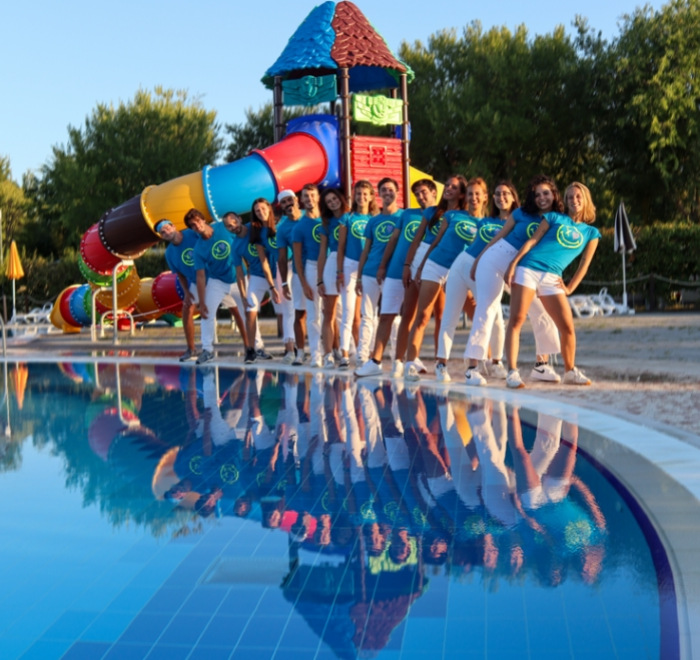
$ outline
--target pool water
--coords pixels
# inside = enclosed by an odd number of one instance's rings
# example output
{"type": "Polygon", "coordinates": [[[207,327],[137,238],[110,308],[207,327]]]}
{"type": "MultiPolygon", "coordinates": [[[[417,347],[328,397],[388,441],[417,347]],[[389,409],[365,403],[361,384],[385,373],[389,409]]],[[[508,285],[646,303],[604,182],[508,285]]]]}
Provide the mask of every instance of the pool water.
{"type": "Polygon", "coordinates": [[[78,362],[11,366],[4,394],[9,437],[0,441],[0,495],[8,505],[3,515],[0,611],[0,657],[7,658],[477,658],[679,658],[675,584],[663,546],[643,510],[620,481],[580,444],[584,431],[573,422],[487,398],[328,375],[256,370],[78,362]]]}

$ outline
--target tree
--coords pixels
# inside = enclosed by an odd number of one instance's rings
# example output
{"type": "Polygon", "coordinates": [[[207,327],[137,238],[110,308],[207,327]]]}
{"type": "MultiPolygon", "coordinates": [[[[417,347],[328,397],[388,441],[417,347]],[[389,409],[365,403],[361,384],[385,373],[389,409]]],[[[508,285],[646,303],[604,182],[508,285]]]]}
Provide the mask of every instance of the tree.
{"type": "MultiPolygon", "coordinates": [[[[412,129],[411,157],[415,165],[442,180],[454,172],[483,177],[492,182],[509,177],[521,188],[529,178],[540,172],[550,174],[563,185],[575,179],[588,180],[598,175],[602,162],[593,132],[593,119],[589,110],[592,79],[586,75],[585,61],[576,43],[559,27],[551,34],[529,39],[525,26],[519,26],[513,34],[506,28],[494,28],[484,33],[479,22],[472,22],[458,39],[456,30],[445,30],[430,37],[427,47],[419,43],[401,45],[400,56],[415,70],[416,78],[409,91],[412,129]]],[[[578,29],[592,39],[587,26],[581,22],[578,29]]]]}
{"type": "Polygon", "coordinates": [[[689,219],[697,223],[700,219],[700,6],[696,0],[673,0],[658,11],[645,7],[625,16],[620,37],[611,46],[608,59],[610,85],[607,94],[609,104],[600,129],[615,187],[624,198],[630,210],[636,211],[643,221],[689,219]]]}
{"type": "Polygon", "coordinates": [[[59,255],[66,246],[75,246],[86,229],[111,208],[142,192],[147,185],[157,184],[200,169],[205,165],[215,161],[223,145],[215,119],[216,112],[204,110],[199,99],[191,99],[185,91],[165,90],[157,86],[153,93],[139,89],[133,100],[118,106],[99,104],[87,118],[82,128],[68,127],[68,145],[54,146],[52,160],[43,166],[37,179],[28,181],[26,188],[32,203],[33,220],[49,232],[51,252],[59,255]]]}
{"type": "Polygon", "coordinates": [[[0,156],[0,211],[2,215],[0,229],[3,239],[3,244],[6,248],[13,239],[17,238],[22,227],[26,221],[27,203],[23,190],[11,178],[11,170],[9,158],[0,156]]]}

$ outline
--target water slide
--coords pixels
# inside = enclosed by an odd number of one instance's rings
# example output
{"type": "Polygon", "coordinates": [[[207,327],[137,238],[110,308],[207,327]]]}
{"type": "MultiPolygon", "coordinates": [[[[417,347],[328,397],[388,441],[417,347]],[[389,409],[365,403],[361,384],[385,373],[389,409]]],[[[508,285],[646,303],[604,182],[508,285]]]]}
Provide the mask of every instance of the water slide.
{"type": "MultiPolygon", "coordinates": [[[[97,287],[111,287],[113,270],[123,259],[134,260],[160,240],[154,228],[160,219],[168,218],[180,229],[184,228],[183,217],[190,208],[197,208],[213,221],[219,221],[228,210],[240,213],[249,211],[254,200],[260,196],[273,201],[281,189],[300,190],[304,184],[314,183],[322,187],[340,186],[340,161],[337,117],[330,115],[309,115],[289,121],[286,138],[264,149],[256,150],[242,159],[216,167],[206,166],[203,170],[148,187],[139,195],[110,210],[83,235],[80,247],[79,267],[88,284],[68,286],[57,298],[51,316],[52,323],[66,332],[79,332],[80,327],[90,325],[92,317],[92,293],[97,287]]],[[[119,309],[134,310],[141,320],[149,320],[168,312],[179,313],[184,295],[173,273],[165,273],[153,279],[140,279],[134,265],[123,265],[118,269],[117,300],[119,309]]],[[[97,311],[100,315],[112,307],[112,291],[103,291],[97,294],[97,311]]],[[[412,168],[412,180],[426,175],[412,168]]]]}

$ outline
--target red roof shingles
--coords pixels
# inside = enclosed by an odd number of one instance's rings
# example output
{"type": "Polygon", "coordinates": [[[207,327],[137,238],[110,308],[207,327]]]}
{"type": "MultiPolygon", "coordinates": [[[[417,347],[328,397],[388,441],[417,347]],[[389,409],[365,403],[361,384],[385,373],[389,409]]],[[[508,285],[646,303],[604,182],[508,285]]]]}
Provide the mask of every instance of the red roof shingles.
{"type": "Polygon", "coordinates": [[[400,73],[407,73],[407,67],[394,57],[381,36],[374,29],[361,11],[351,2],[345,0],[337,3],[334,16],[331,24],[336,36],[331,52],[331,56],[337,63],[339,67],[372,66],[393,69],[400,73]]]}

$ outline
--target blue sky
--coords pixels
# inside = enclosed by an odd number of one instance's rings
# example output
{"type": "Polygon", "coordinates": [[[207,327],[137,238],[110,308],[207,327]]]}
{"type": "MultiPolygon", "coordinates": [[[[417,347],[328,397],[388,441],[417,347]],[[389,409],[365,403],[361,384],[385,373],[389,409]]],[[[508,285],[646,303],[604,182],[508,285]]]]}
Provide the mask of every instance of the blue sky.
{"type": "MultiPolygon", "coordinates": [[[[186,91],[200,98],[205,108],[216,111],[220,124],[242,122],[246,107],[258,108],[272,97],[259,81],[266,69],[276,60],[293,31],[319,1],[268,0],[261,2],[238,0],[210,0],[204,4],[181,0],[123,0],[115,2],[37,0],[33,2],[5,2],[0,12],[0,56],[3,92],[0,102],[0,155],[9,156],[14,180],[19,182],[24,171],[37,169],[50,160],[52,146],[66,143],[69,125],[80,127],[98,103],[129,101],[139,88],[151,90],[157,85],[186,91]]],[[[639,3],[632,0],[592,0],[582,3],[542,0],[536,3],[508,0],[497,3],[445,0],[390,2],[383,0],[356,0],[357,5],[396,52],[401,42],[426,41],[431,34],[448,27],[460,30],[472,20],[480,20],[485,29],[504,25],[511,29],[525,23],[530,35],[550,33],[558,24],[569,30],[577,12],[588,18],[590,25],[610,40],[619,33],[618,22],[623,14],[631,13],[639,3]]],[[[649,4],[658,9],[663,3],[656,0],[649,4]]]]}

